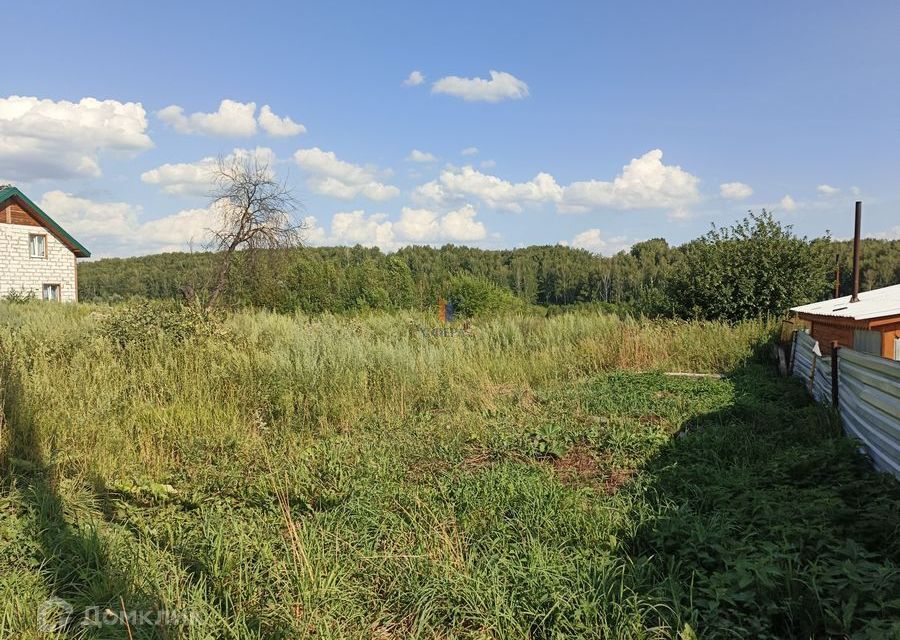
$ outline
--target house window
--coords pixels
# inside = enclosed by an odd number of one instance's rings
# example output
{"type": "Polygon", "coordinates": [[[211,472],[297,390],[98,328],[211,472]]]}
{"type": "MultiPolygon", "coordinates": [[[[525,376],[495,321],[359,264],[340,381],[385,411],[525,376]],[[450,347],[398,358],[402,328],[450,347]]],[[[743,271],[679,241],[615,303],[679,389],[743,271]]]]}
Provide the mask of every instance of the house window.
{"type": "Polygon", "coordinates": [[[60,284],[44,284],[42,287],[42,299],[46,301],[51,301],[60,302],[60,284]]]}
{"type": "Polygon", "coordinates": [[[40,234],[29,234],[29,240],[30,256],[33,258],[47,258],[46,249],[46,235],[40,234]]]}

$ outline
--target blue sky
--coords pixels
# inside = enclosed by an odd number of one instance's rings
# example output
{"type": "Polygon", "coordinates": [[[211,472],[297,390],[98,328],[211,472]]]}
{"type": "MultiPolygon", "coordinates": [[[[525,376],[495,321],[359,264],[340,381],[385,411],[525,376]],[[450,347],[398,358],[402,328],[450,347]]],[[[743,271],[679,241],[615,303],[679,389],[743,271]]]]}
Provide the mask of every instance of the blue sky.
{"type": "Polygon", "coordinates": [[[248,153],[265,159],[303,203],[309,244],[376,244],[389,251],[405,244],[466,244],[491,248],[563,242],[609,254],[642,239],[661,236],[676,244],[766,206],[804,235],[851,235],[853,200],[863,199],[865,235],[900,238],[900,38],[900,2],[806,2],[452,3],[134,3],[37,1],[6,6],[5,60],[0,91],[0,180],[17,184],[98,256],[139,254],[201,246],[216,217],[207,208],[209,158],[248,153]]]}

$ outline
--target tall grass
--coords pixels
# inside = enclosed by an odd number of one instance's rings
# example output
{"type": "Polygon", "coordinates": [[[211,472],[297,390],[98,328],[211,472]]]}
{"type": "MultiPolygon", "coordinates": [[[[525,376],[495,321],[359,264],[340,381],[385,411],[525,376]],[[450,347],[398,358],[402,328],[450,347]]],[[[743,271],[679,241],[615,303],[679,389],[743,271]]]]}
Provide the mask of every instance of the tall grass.
{"type": "Polygon", "coordinates": [[[12,329],[0,341],[0,346],[22,378],[22,402],[32,410],[45,446],[62,468],[119,479],[139,471],[155,477],[171,473],[200,451],[219,451],[228,458],[247,460],[249,450],[278,440],[287,432],[314,436],[322,430],[348,429],[362,419],[412,415],[431,411],[490,410],[500,397],[609,370],[655,370],[726,371],[747,360],[772,332],[766,322],[750,322],[732,326],[720,323],[649,322],[598,315],[562,315],[550,319],[510,316],[484,321],[450,335],[434,335],[427,316],[380,314],[362,318],[287,316],[261,312],[240,312],[224,320],[225,334],[174,341],[168,336],[151,334],[117,348],[99,327],[110,310],[100,307],[56,307],[36,305],[0,305],[0,324],[12,329]]]}
{"type": "Polygon", "coordinates": [[[634,638],[759,637],[889,634],[897,609],[889,594],[900,585],[897,538],[885,523],[898,521],[898,490],[871,475],[838,433],[828,409],[807,406],[801,391],[746,365],[771,336],[771,324],[666,323],[569,313],[551,318],[508,315],[441,333],[424,314],[305,317],[243,312],[215,321],[160,305],[148,309],[32,304],[0,307],[0,637],[43,638],[35,611],[44,599],[58,595],[82,609],[187,612],[189,624],[69,629],[83,638],[634,638]],[[746,372],[723,380],[669,378],[653,371],[746,372]],[[835,472],[805,483],[811,468],[835,472]]]}

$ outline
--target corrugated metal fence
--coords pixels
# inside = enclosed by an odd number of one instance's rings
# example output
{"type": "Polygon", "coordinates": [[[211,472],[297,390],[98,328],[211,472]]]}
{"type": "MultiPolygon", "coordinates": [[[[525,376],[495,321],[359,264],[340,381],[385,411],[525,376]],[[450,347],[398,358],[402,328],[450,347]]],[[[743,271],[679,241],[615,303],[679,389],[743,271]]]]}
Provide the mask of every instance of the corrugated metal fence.
{"type": "MultiPolygon", "coordinates": [[[[847,434],[857,439],[876,467],[900,479],[900,362],[890,360],[841,347],[837,350],[838,376],[837,394],[838,408],[847,434]]],[[[815,399],[821,402],[833,402],[832,371],[831,357],[818,356],[817,342],[804,332],[796,332],[793,341],[791,374],[803,379],[815,399]]]]}

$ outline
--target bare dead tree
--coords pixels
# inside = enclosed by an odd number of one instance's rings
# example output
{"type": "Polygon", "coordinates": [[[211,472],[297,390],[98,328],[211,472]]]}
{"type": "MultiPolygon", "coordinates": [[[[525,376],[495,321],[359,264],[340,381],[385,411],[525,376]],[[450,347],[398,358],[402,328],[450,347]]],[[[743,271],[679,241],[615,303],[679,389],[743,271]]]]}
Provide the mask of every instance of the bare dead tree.
{"type": "Polygon", "coordinates": [[[303,225],[294,223],[294,214],[299,205],[290,190],[285,183],[276,181],[268,166],[251,157],[234,157],[227,159],[220,158],[215,171],[214,188],[211,197],[211,208],[218,218],[218,229],[213,231],[211,249],[221,254],[221,261],[217,271],[213,288],[206,305],[207,310],[213,308],[219,301],[228,283],[236,252],[241,251],[257,252],[261,250],[277,251],[301,245],[303,225]]]}

